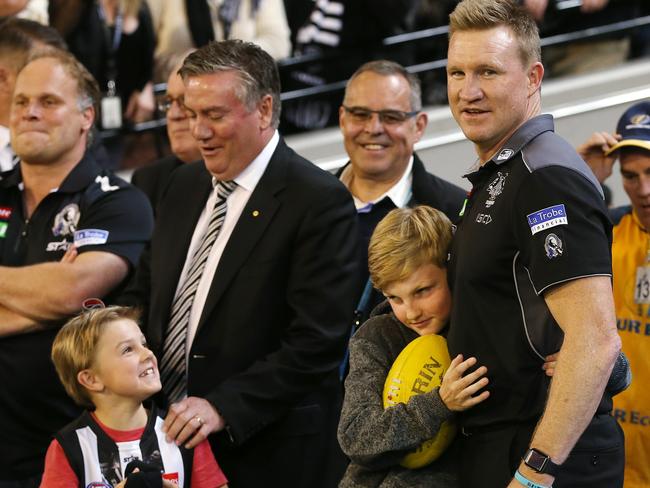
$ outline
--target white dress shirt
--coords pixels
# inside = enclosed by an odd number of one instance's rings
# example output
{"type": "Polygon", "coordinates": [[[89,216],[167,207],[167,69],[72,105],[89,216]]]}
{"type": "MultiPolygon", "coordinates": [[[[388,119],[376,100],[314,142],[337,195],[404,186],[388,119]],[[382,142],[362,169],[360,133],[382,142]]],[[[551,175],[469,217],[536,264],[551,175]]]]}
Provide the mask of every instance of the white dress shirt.
{"type": "MultiPolygon", "coordinates": [[[[353,195],[353,200],[357,211],[363,212],[366,208],[375,204],[388,197],[397,208],[402,208],[407,206],[412,196],[412,180],[413,156],[411,156],[408,164],[400,180],[393,185],[388,191],[372,201],[368,202],[364,202],[353,195]]],[[[341,182],[349,189],[352,178],[352,165],[350,164],[342,173],[340,177],[341,182]]]]}
{"type": "MultiPolygon", "coordinates": [[[[277,130],[264,148],[258,155],[234,180],[237,184],[236,189],[228,196],[226,216],[221,229],[209,253],[202,275],[200,279],[190,312],[186,345],[186,361],[189,357],[189,352],[194,339],[200,318],[223,251],[251,195],[267,167],[279,141],[279,135],[277,130]]],[[[210,195],[196,225],[186,257],[185,263],[177,287],[175,296],[179,294],[180,284],[184,281],[193,255],[203,237],[206,233],[211,213],[217,197],[216,190],[217,179],[213,178],[214,189],[210,195]]]]}

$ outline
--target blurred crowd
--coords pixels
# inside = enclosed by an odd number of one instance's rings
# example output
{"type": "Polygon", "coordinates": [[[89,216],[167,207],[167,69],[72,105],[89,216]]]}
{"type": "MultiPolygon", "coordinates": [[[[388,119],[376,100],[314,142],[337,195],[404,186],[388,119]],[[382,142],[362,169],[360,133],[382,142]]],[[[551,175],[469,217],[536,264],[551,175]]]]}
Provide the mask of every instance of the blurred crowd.
{"type": "MultiPolygon", "coordinates": [[[[170,152],[162,131],[136,136],[131,134],[161,125],[165,114],[156,110],[158,97],[171,71],[188,52],[213,40],[240,39],[255,42],[279,61],[283,91],[314,89],[316,94],[297,97],[284,103],[281,127],[285,134],[336,125],[341,91],[329,87],[348,78],[361,63],[374,59],[392,59],[406,66],[445,58],[447,38],[445,33],[429,36],[415,36],[409,40],[387,44],[382,41],[389,37],[445,26],[458,0],[384,0],[379,2],[342,0],[94,0],[0,0],[0,18],[19,17],[52,26],[60,35],[69,49],[86,67],[97,80],[103,95],[98,127],[106,146],[106,162],[112,169],[137,167],[170,152]],[[160,123],[146,125],[154,119],[160,123]]],[[[632,58],[647,55],[649,48],[649,29],[643,28],[596,38],[544,47],[544,56],[548,77],[580,73],[608,67],[632,58]]],[[[650,11],[646,3],[636,0],[520,0],[539,23],[542,37],[575,31],[620,20],[636,18],[650,11]]],[[[420,74],[423,81],[423,100],[426,105],[446,104],[446,82],[443,70],[435,69],[420,74]]]]}

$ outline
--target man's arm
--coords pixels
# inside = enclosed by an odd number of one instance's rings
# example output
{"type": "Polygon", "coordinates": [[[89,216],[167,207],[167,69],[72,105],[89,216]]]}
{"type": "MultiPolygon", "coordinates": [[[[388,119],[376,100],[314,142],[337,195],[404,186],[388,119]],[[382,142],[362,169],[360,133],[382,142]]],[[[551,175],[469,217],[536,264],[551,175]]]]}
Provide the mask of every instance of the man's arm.
{"type": "MultiPolygon", "coordinates": [[[[114,288],[126,277],[129,268],[126,260],[118,255],[101,251],[90,251],[81,254],[73,261],[49,262],[20,267],[0,267],[0,305],[14,313],[36,321],[44,321],[58,319],[78,312],[84,299],[91,297],[103,297],[114,288]]],[[[12,329],[12,333],[22,332],[20,330],[12,329]]],[[[28,327],[27,321],[23,326],[28,327]]]]}
{"type": "Polygon", "coordinates": [[[589,166],[601,185],[612,173],[614,164],[616,159],[615,155],[606,156],[605,154],[608,150],[619,142],[620,137],[603,131],[604,132],[594,132],[587,141],[578,147],[577,151],[580,156],[589,166]]]}
{"type": "MultiPolygon", "coordinates": [[[[557,465],[563,463],[592,418],[601,398],[621,345],[616,329],[613,298],[610,278],[605,276],[594,276],[574,280],[553,289],[545,294],[545,300],[553,316],[564,332],[564,341],[560,351],[545,410],[533,436],[530,446],[548,454],[557,465]]],[[[519,468],[524,477],[549,487],[553,480],[551,476],[538,474],[522,463],[519,468]]],[[[512,480],[510,487],[520,487],[519,482],[512,480]]]]}
{"type": "Polygon", "coordinates": [[[43,327],[38,322],[30,318],[12,311],[1,305],[0,306],[0,338],[18,334],[32,332],[36,330],[40,330],[43,327]]]}

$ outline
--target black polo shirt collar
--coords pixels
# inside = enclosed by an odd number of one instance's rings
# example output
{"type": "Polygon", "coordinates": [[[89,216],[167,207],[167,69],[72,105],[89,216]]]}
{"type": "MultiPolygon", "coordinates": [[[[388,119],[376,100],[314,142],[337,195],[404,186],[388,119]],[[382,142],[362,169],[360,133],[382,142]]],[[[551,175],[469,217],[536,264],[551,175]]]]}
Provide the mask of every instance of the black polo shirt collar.
{"type": "MultiPolygon", "coordinates": [[[[57,192],[72,194],[80,192],[86,189],[96,178],[101,171],[100,166],[90,157],[86,153],[79,163],[73,168],[65,178],[57,190],[57,192]]],[[[5,188],[9,188],[17,186],[22,190],[22,177],[21,166],[22,162],[19,162],[11,172],[5,174],[0,181],[0,187],[5,188]]]]}
{"type": "Polygon", "coordinates": [[[517,129],[508,140],[494,156],[478,169],[464,175],[473,185],[481,179],[481,170],[484,168],[489,171],[490,166],[498,166],[504,164],[517,154],[533,139],[545,132],[550,131],[554,131],[554,124],[552,115],[548,114],[542,114],[528,120],[517,129]]]}

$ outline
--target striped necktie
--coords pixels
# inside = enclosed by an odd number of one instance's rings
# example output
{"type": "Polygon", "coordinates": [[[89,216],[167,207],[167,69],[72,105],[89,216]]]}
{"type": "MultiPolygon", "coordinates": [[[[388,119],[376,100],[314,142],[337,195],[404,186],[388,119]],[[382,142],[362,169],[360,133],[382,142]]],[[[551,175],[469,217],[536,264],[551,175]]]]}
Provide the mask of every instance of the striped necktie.
{"type": "Polygon", "coordinates": [[[201,239],[199,246],[192,257],[184,280],[172,304],[172,312],[163,346],[163,352],[161,360],[161,380],[165,394],[170,403],[179,401],[187,391],[186,360],[186,352],[187,332],[192,305],[208,256],[224,222],[227,208],[227,198],[238,185],[232,181],[219,181],[216,188],[217,195],[206,233],[201,239]]]}

